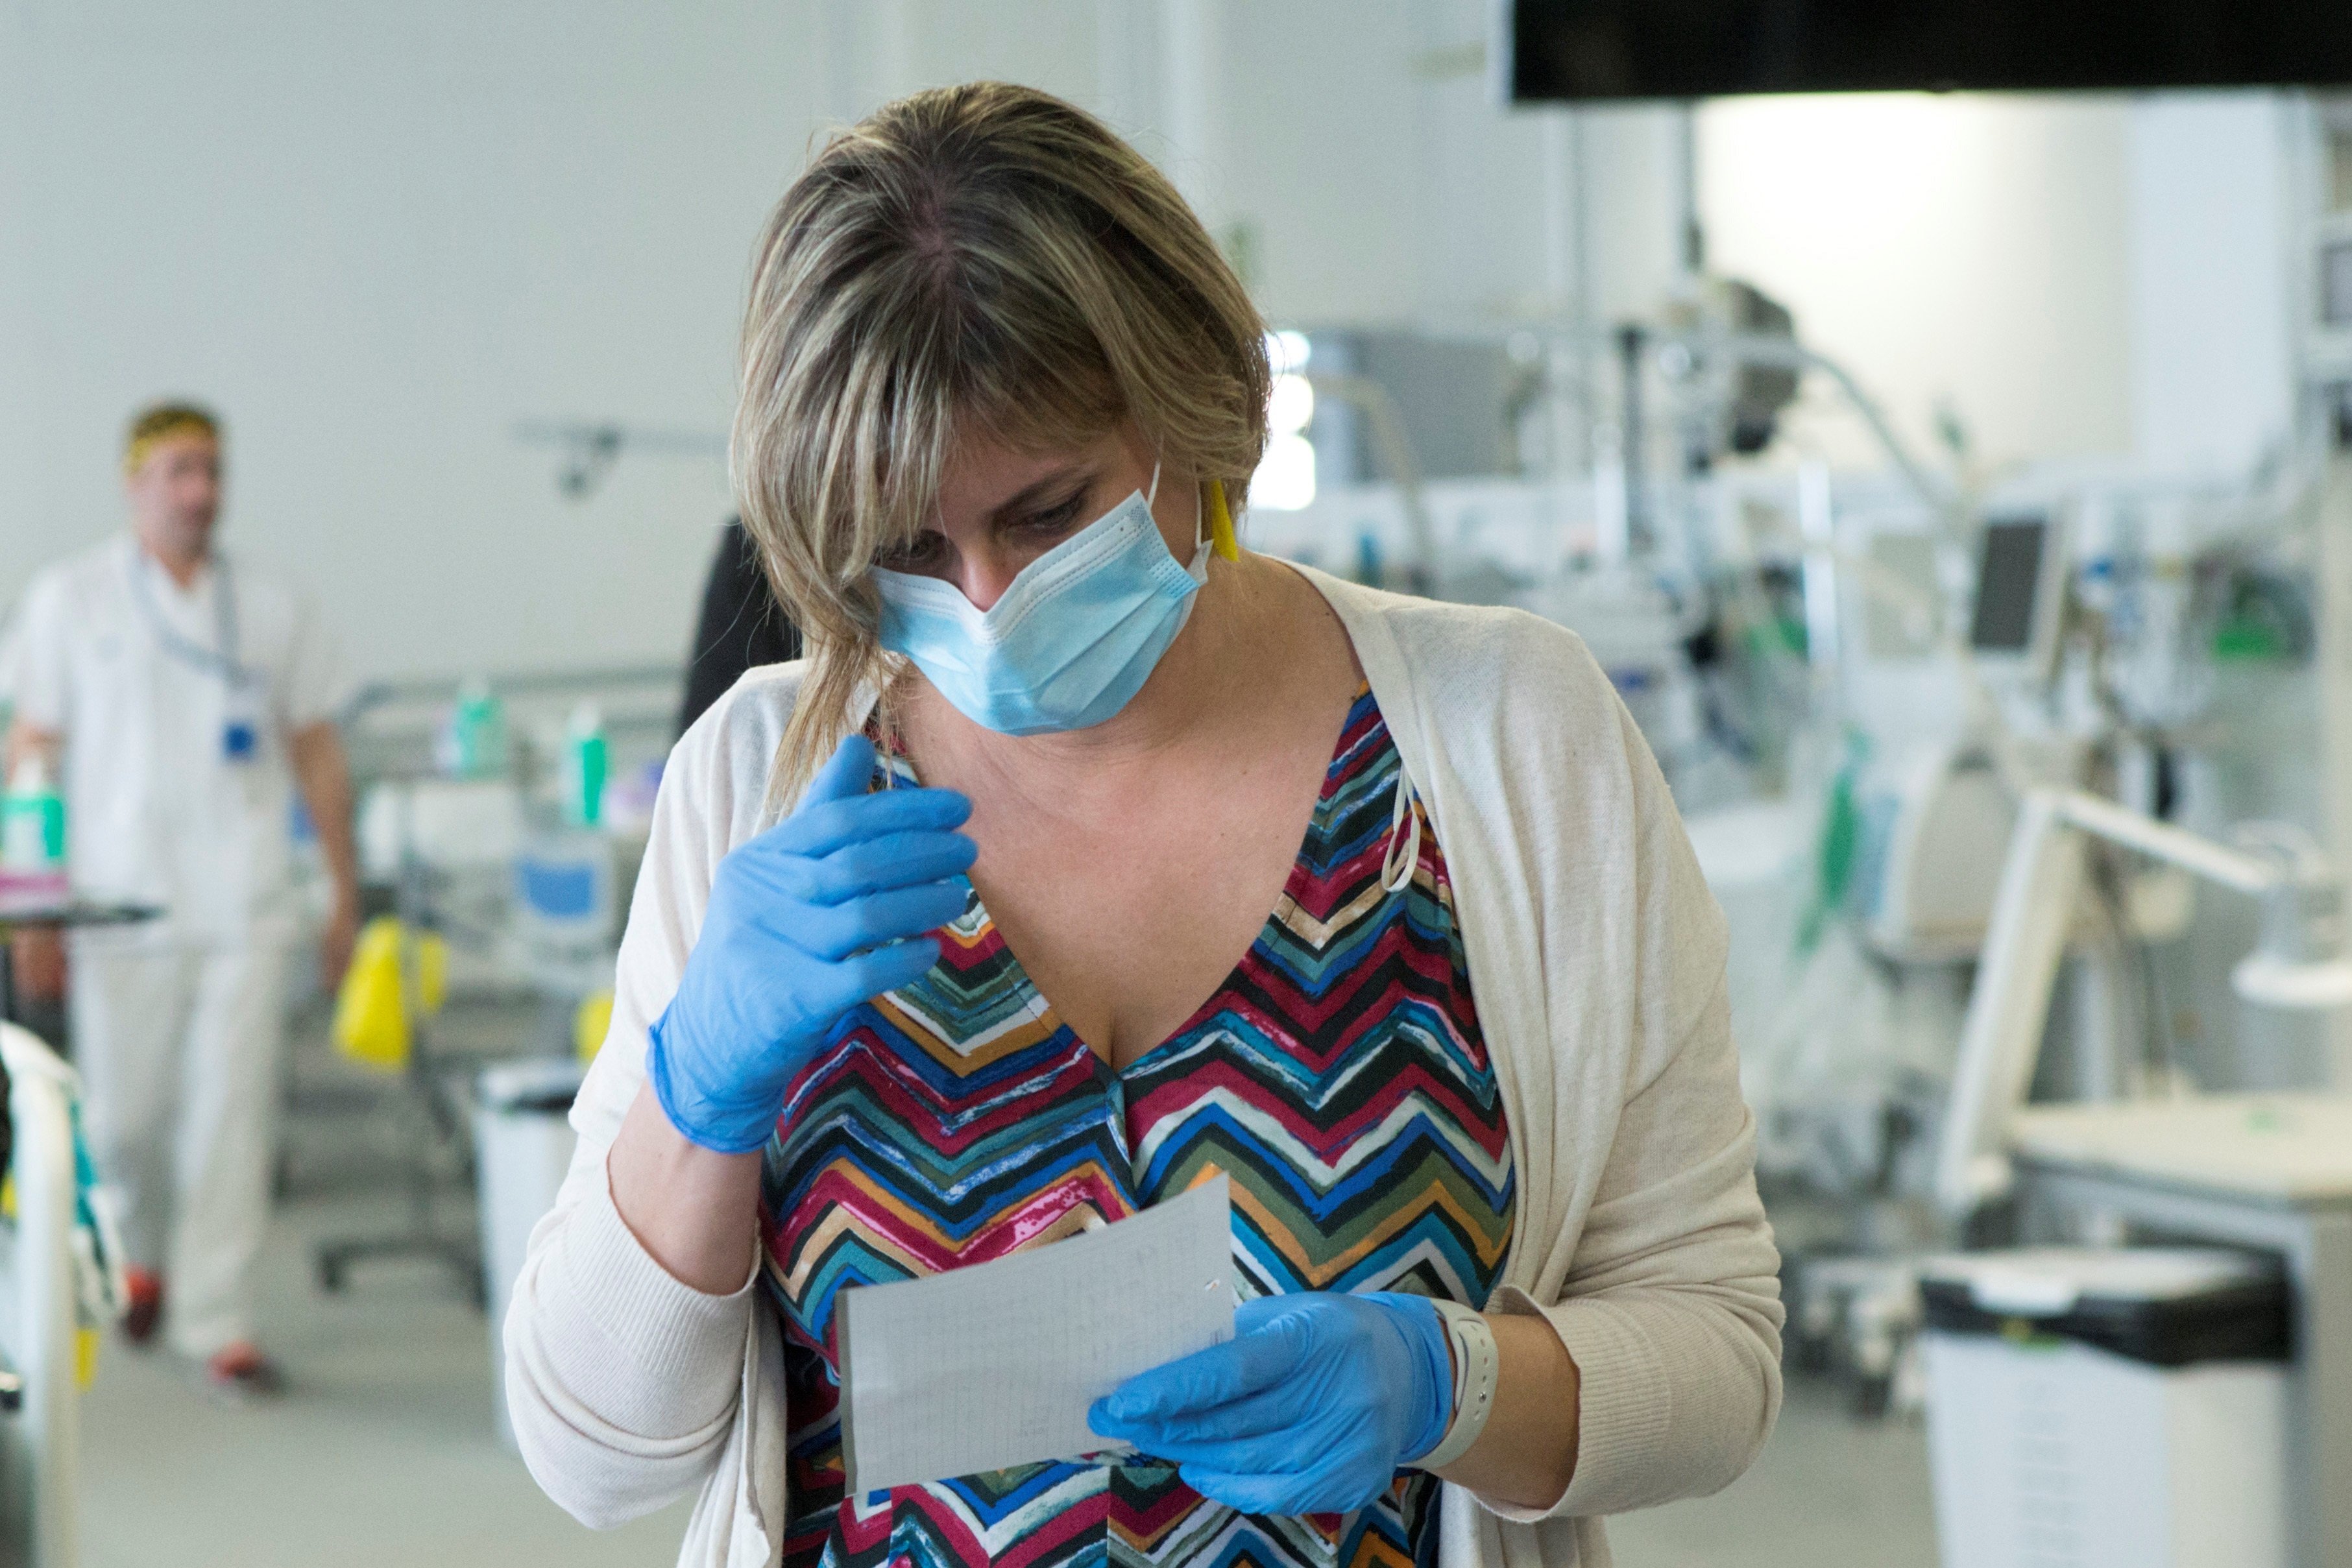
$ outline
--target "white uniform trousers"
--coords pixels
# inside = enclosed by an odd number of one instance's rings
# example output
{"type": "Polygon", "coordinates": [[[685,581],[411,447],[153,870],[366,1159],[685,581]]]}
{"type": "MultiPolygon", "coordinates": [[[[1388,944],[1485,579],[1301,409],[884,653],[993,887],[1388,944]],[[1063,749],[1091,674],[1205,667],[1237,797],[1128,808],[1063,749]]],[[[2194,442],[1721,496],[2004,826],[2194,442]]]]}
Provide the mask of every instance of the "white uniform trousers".
{"type": "Polygon", "coordinates": [[[73,1051],[85,1088],[84,1125],[99,1171],[122,1194],[128,1260],[164,1275],[169,1342],[182,1354],[202,1357],[251,1334],[251,1280],[266,1228],[283,1019],[285,944],[262,938],[233,946],[164,946],[92,933],[73,945],[70,993],[73,1051]]]}

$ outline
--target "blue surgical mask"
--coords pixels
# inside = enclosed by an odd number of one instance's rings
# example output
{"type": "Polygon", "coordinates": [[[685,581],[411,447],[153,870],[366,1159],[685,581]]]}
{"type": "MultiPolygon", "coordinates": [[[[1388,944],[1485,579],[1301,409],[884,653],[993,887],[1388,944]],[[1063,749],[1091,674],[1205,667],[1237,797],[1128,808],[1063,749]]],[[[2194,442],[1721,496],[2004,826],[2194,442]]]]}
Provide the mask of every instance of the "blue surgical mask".
{"type": "Polygon", "coordinates": [[[1024,736],[1087,728],[1112,717],[1134,697],[1185,623],[1207,572],[1209,547],[1199,541],[1189,567],[1171,555],[1150,510],[1159,477],[1156,467],[1150,494],[1140,490],[1024,568],[994,604],[982,612],[945,580],[877,569],[870,574],[881,599],[879,639],[884,648],[908,658],[966,717],[1001,734],[1024,736]]]}

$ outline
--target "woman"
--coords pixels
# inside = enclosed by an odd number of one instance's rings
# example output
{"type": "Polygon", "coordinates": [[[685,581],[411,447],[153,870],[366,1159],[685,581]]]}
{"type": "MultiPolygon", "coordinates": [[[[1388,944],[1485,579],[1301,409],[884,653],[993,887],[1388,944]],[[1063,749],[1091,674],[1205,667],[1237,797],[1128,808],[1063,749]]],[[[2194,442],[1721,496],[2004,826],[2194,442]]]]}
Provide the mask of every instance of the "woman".
{"type": "Polygon", "coordinates": [[[507,1326],[510,1406],[527,1458],[551,1496],[592,1524],[628,1519],[699,1486],[685,1562],[802,1564],[1066,1556],[1300,1563],[1605,1562],[1599,1515],[1717,1489],[1741,1472],[1774,1419],[1780,1309],[1726,1016],[1723,933],[1651,755],[1577,640],[1528,616],[1397,599],[1239,551],[1229,518],[1265,441],[1263,324],[1167,181],[1088,116],[1034,90],[985,83],[904,99],[832,141],[786,195],[764,235],[749,307],[735,458],[745,517],[812,657],[750,674],[683,739],[667,771],[620,963],[614,1027],[575,1110],[580,1155],[532,1245],[507,1326]],[[1238,1337],[1123,1385],[1088,1417],[1128,1462],[1057,1464],[844,1497],[833,1314],[840,1289],[972,1263],[1126,1217],[1220,1171],[1233,1178],[1238,1337]]]}

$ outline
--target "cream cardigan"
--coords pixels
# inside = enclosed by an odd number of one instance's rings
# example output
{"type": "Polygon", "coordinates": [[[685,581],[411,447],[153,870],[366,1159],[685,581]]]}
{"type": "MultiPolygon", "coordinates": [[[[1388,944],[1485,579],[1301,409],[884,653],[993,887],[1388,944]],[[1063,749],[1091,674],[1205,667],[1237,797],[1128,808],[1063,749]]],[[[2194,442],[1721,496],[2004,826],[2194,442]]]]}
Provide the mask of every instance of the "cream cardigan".
{"type": "MultiPolygon", "coordinates": [[[[1753,1124],[1740,1096],[1725,993],[1725,930],[1652,756],[1604,676],[1572,633],[1517,612],[1440,604],[1390,595],[1308,572],[1342,621],[1448,861],[1475,996],[1505,1101],[1518,1184],[1515,1239],[1492,1312],[1541,1313],[1559,1334],[1581,1371],[1581,1448],[1572,1485],[1547,1513],[1509,1508],[1449,1485],[1442,1516],[1444,1568],[1597,1568],[1610,1560],[1600,1516],[1717,1490],[1743,1472],[1770,1430],[1780,1404],[1778,1258],[1752,1180],[1753,1124]]],[[[554,1207],[535,1229],[505,1327],[509,1410],[527,1462],[551,1498],[590,1525],[615,1524],[700,1489],[679,1562],[693,1568],[765,1568],[780,1556],[788,1432],[779,1331],[750,1282],[723,1298],[691,1291],[659,1268],[622,1223],[610,1198],[604,1155],[642,1081],[646,1030],[676,989],[721,856],[763,827],[764,781],[799,685],[798,665],[753,670],[681,740],[666,774],[618,963],[614,1026],[573,1109],[579,1150],[554,1207]]]]}

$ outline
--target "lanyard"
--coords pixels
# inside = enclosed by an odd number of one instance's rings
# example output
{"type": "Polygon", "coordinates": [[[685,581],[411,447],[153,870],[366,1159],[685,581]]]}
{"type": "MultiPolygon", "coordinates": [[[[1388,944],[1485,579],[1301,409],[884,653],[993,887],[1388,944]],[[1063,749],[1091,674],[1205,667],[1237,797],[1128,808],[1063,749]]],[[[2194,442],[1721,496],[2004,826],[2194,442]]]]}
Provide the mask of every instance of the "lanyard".
{"type": "Polygon", "coordinates": [[[208,650],[181,635],[168,622],[156,600],[150,574],[156,569],[143,550],[135,550],[131,574],[136,595],[165,653],[183,663],[222,679],[235,692],[252,685],[253,674],[239,661],[236,609],[230,570],[226,558],[216,551],[212,554],[217,647],[208,650]]]}

